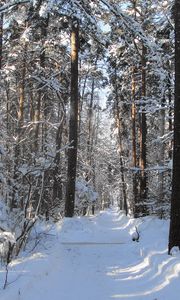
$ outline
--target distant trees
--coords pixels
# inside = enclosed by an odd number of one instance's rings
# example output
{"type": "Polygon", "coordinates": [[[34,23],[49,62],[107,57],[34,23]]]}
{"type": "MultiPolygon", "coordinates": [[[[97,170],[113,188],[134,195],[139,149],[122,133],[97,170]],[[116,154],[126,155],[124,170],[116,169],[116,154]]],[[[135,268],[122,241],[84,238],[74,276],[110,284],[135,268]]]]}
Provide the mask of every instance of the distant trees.
{"type": "MultiPolygon", "coordinates": [[[[110,8],[109,21],[113,30],[109,35],[111,42],[109,46],[109,63],[108,72],[110,80],[111,88],[108,104],[113,108],[115,101],[115,86],[114,75],[115,65],[112,60],[116,60],[118,84],[118,96],[120,100],[118,106],[121,122],[121,138],[123,142],[124,151],[122,153],[124,164],[123,168],[125,179],[127,186],[127,195],[128,211],[137,217],[153,213],[163,217],[169,213],[169,206],[168,197],[170,196],[171,178],[170,164],[171,160],[169,153],[171,152],[172,128],[172,122],[173,72],[172,41],[173,25],[171,27],[170,2],[158,6],[156,11],[153,0],[150,8],[149,1],[130,1],[125,9],[118,1],[111,1],[107,2],[101,1],[110,8]],[[162,16],[158,18],[160,9],[166,11],[169,18],[169,22],[162,16]],[[168,57],[169,63],[168,65],[166,59],[168,57]]],[[[121,181],[121,189],[123,189],[123,185],[121,181]]],[[[117,148],[119,152],[118,141],[117,143],[117,148]]]]}
{"type": "Polygon", "coordinates": [[[0,83],[2,88],[0,92],[2,100],[1,105],[2,112],[1,120],[4,125],[2,132],[3,139],[1,147],[2,175],[2,197],[10,210],[29,218],[42,214],[46,219],[60,215],[73,215],[75,198],[75,183],[77,178],[87,178],[87,185],[92,185],[95,189],[95,176],[94,148],[97,140],[98,115],[101,108],[94,99],[98,97],[95,91],[97,84],[100,88],[103,79],[97,65],[98,49],[103,43],[103,34],[96,30],[96,14],[97,6],[91,7],[89,1],[73,2],[73,5],[62,6],[60,2],[55,8],[48,2],[38,0],[34,2],[25,1],[13,2],[9,6],[6,0],[0,6],[1,21],[3,16],[0,27],[0,60],[2,66],[2,57],[5,68],[1,72],[0,83]],[[70,60],[70,49],[69,34],[73,28],[76,42],[72,44],[72,64],[70,60]],[[76,173],[77,143],[78,138],[85,146],[79,146],[80,153],[78,159],[78,164],[76,173]],[[78,80],[78,67],[84,70],[80,75],[80,80],[78,80]],[[78,26],[81,28],[79,39],[77,30],[78,26]],[[74,59],[74,53],[79,55],[80,59],[74,59]],[[81,157],[87,163],[82,167],[81,157]],[[69,209],[69,196],[71,200],[71,213],[69,209]],[[73,19],[77,21],[77,29],[75,23],[71,24],[73,19]],[[85,131],[88,137],[83,141],[85,131]],[[86,114],[86,120],[81,116],[86,114]],[[3,24],[7,25],[3,31],[3,24]],[[79,66],[83,60],[83,67],[79,66]],[[82,101],[79,107],[78,100],[82,101]],[[70,120],[70,128],[67,127],[70,120]],[[88,74],[88,67],[91,71],[88,74]],[[98,82],[94,78],[98,78],[98,82]]]}

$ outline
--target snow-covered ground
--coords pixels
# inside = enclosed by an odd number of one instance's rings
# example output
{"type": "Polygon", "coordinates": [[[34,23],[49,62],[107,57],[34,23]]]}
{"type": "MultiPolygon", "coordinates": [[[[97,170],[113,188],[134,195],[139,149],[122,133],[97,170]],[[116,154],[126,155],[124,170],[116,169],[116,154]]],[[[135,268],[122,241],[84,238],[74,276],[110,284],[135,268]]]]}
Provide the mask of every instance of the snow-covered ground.
{"type": "Polygon", "coordinates": [[[168,221],[158,219],[154,217],[147,217],[135,220],[127,217],[116,208],[114,207],[105,211],[101,212],[96,216],[66,219],[61,223],[45,228],[39,225],[33,233],[33,238],[26,248],[26,250],[21,257],[13,261],[9,267],[8,284],[5,290],[2,289],[5,277],[5,271],[1,267],[0,276],[0,282],[1,286],[0,295],[0,300],[97,300],[120,299],[133,299],[140,300],[144,299],[159,300],[180,300],[180,256],[177,252],[171,256],[167,256],[168,221]],[[132,241],[132,237],[135,236],[135,227],[136,225],[140,234],[139,242],[132,241]]]}

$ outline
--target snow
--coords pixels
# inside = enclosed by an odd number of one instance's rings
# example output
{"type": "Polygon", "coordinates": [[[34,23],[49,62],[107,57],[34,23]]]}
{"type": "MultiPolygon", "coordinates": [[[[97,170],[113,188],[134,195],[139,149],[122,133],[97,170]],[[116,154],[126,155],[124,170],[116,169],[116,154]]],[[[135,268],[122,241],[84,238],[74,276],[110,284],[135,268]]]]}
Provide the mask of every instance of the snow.
{"type": "Polygon", "coordinates": [[[7,255],[9,248],[9,242],[10,244],[11,245],[15,244],[16,241],[15,236],[15,235],[10,232],[6,232],[6,231],[1,232],[1,228],[0,230],[0,256],[3,261],[4,256],[5,257],[7,257],[7,255]]]}
{"type": "Polygon", "coordinates": [[[113,207],[105,211],[100,212],[97,216],[66,218],[61,222],[54,225],[37,225],[32,232],[30,240],[24,252],[20,257],[12,261],[9,267],[8,280],[8,284],[5,290],[2,289],[5,277],[5,268],[1,268],[0,277],[1,290],[0,291],[0,299],[7,300],[42,300],[58,299],[65,300],[100,300],[117,299],[156,300],[177,300],[180,292],[179,278],[180,270],[180,256],[177,249],[173,249],[173,255],[167,255],[168,232],[169,224],[168,220],[160,220],[155,217],[147,217],[136,219],[127,217],[115,207],[113,207]],[[139,241],[133,241],[133,237],[138,231],[139,237],[139,241]]]}
{"type": "Polygon", "coordinates": [[[87,205],[90,204],[94,203],[97,199],[98,197],[98,193],[94,191],[92,185],[91,187],[90,183],[81,178],[76,182],[76,194],[75,203],[77,207],[82,207],[87,205]]]}

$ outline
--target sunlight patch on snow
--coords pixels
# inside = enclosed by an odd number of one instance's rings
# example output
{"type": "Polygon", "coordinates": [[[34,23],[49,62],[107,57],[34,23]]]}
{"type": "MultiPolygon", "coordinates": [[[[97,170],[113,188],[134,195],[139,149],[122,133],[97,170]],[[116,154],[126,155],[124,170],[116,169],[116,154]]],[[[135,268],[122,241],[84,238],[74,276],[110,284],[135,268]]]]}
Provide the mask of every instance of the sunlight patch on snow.
{"type": "MultiPolygon", "coordinates": [[[[147,267],[151,267],[152,264],[151,263],[152,257],[157,255],[159,254],[163,254],[168,250],[163,250],[165,251],[152,251],[145,257],[143,261],[138,264],[133,265],[123,269],[124,268],[120,268],[118,269],[117,267],[113,270],[110,272],[107,272],[107,275],[110,276],[117,276],[117,275],[125,273],[130,274],[136,274],[140,272],[145,268],[147,267]]],[[[113,269],[113,267],[111,268],[113,269]]]]}
{"type": "Polygon", "coordinates": [[[45,258],[48,256],[42,253],[34,253],[34,254],[28,257],[24,257],[19,259],[13,260],[10,264],[11,267],[13,267],[22,263],[23,262],[31,261],[32,260],[45,258]]]}
{"type": "MultiPolygon", "coordinates": [[[[20,275],[29,273],[29,271],[27,270],[8,270],[9,275],[10,274],[14,273],[15,274],[20,274],[20,275]]],[[[2,273],[6,274],[7,271],[4,269],[2,269],[1,271],[0,269],[0,273],[2,273]]]]}
{"type": "MultiPolygon", "coordinates": [[[[145,291],[137,292],[130,294],[124,294],[114,295],[110,297],[113,298],[130,298],[140,296],[145,296],[150,295],[163,289],[170,284],[173,279],[179,277],[180,271],[180,263],[178,264],[176,264],[171,271],[165,277],[160,279],[161,280],[160,284],[154,284],[152,288],[152,289],[147,290],[145,291]]],[[[141,287],[141,291],[143,288],[144,287],[141,287]]]]}
{"type": "MultiPolygon", "coordinates": [[[[173,259],[171,256],[169,259],[165,260],[160,263],[159,264],[157,267],[157,271],[152,277],[152,279],[154,279],[163,274],[164,274],[165,270],[165,266],[166,267],[170,264],[173,259]]],[[[171,268],[171,265],[170,266],[171,268]]]]}
{"type": "MultiPolygon", "coordinates": [[[[157,281],[154,283],[152,288],[148,290],[139,292],[137,292],[130,294],[126,294],[114,295],[110,297],[112,298],[130,298],[140,296],[146,296],[159,291],[163,289],[171,283],[171,282],[174,278],[178,278],[180,273],[180,263],[178,264],[176,264],[166,276],[160,277],[160,282],[161,283],[157,284],[157,281]]],[[[141,290],[143,290],[143,288],[141,285],[141,290]]]]}
{"type": "Polygon", "coordinates": [[[120,229],[124,229],[128,228],[131,224],[131,220],[130,220],[127,222],[128,221],[124,222],[125,223],[121,225],[120,228],[120,229]]]}

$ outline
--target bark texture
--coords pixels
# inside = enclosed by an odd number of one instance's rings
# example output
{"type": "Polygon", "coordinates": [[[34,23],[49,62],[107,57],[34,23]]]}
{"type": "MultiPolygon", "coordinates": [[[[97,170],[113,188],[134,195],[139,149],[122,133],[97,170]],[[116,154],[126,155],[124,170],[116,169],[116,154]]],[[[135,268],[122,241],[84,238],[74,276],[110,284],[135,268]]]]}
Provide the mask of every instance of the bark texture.
{"type": "Polygon", "coordinates": [[[169,253],[174,246],[180,247],[180,0],[175,0],[175,11],[174,9],[175,16],[175,96],[174,119],[174,141],[173,164],[173,177],[172,187],[171,210],[170,228],[169,237],[169,253]]]}
{"type": "Polygon", "coordinates": [[[3,33],[3,13],[0,13],[0,71],[2,68],[2,47],[3,33]]]}
{"type": "Polygon", "coordinates": [[[78,96],[79,98],[78,91],[78,59],[79,37],[79,30],[77,21],[73,20],[72,24],[71,41],[71,88],[70,111],[69,134],[68,162],[67,181],[66,193],[65,214],[66,217],[72,217],[74,214],[75,190],[76,174],[77,157],[78,131],[78,96]]]}
{"type": "Polygon", "coordinates": [[[145,46],[143,44],[142,49],[142,89],[141,94],[143,103],[142,106],[141,120],[140,129],[140,159],[139,163],[141,171],[140,176],[140,201],[141,203],[139,209],[140,215],[146,215],[146,208],[145,208],[147,196],[147,183],[146,164],[147,148],[146,144],[147,140],[147,131],[146,110],[145,106],[146,94],[146,53],[147,51],[145,46]]]}

